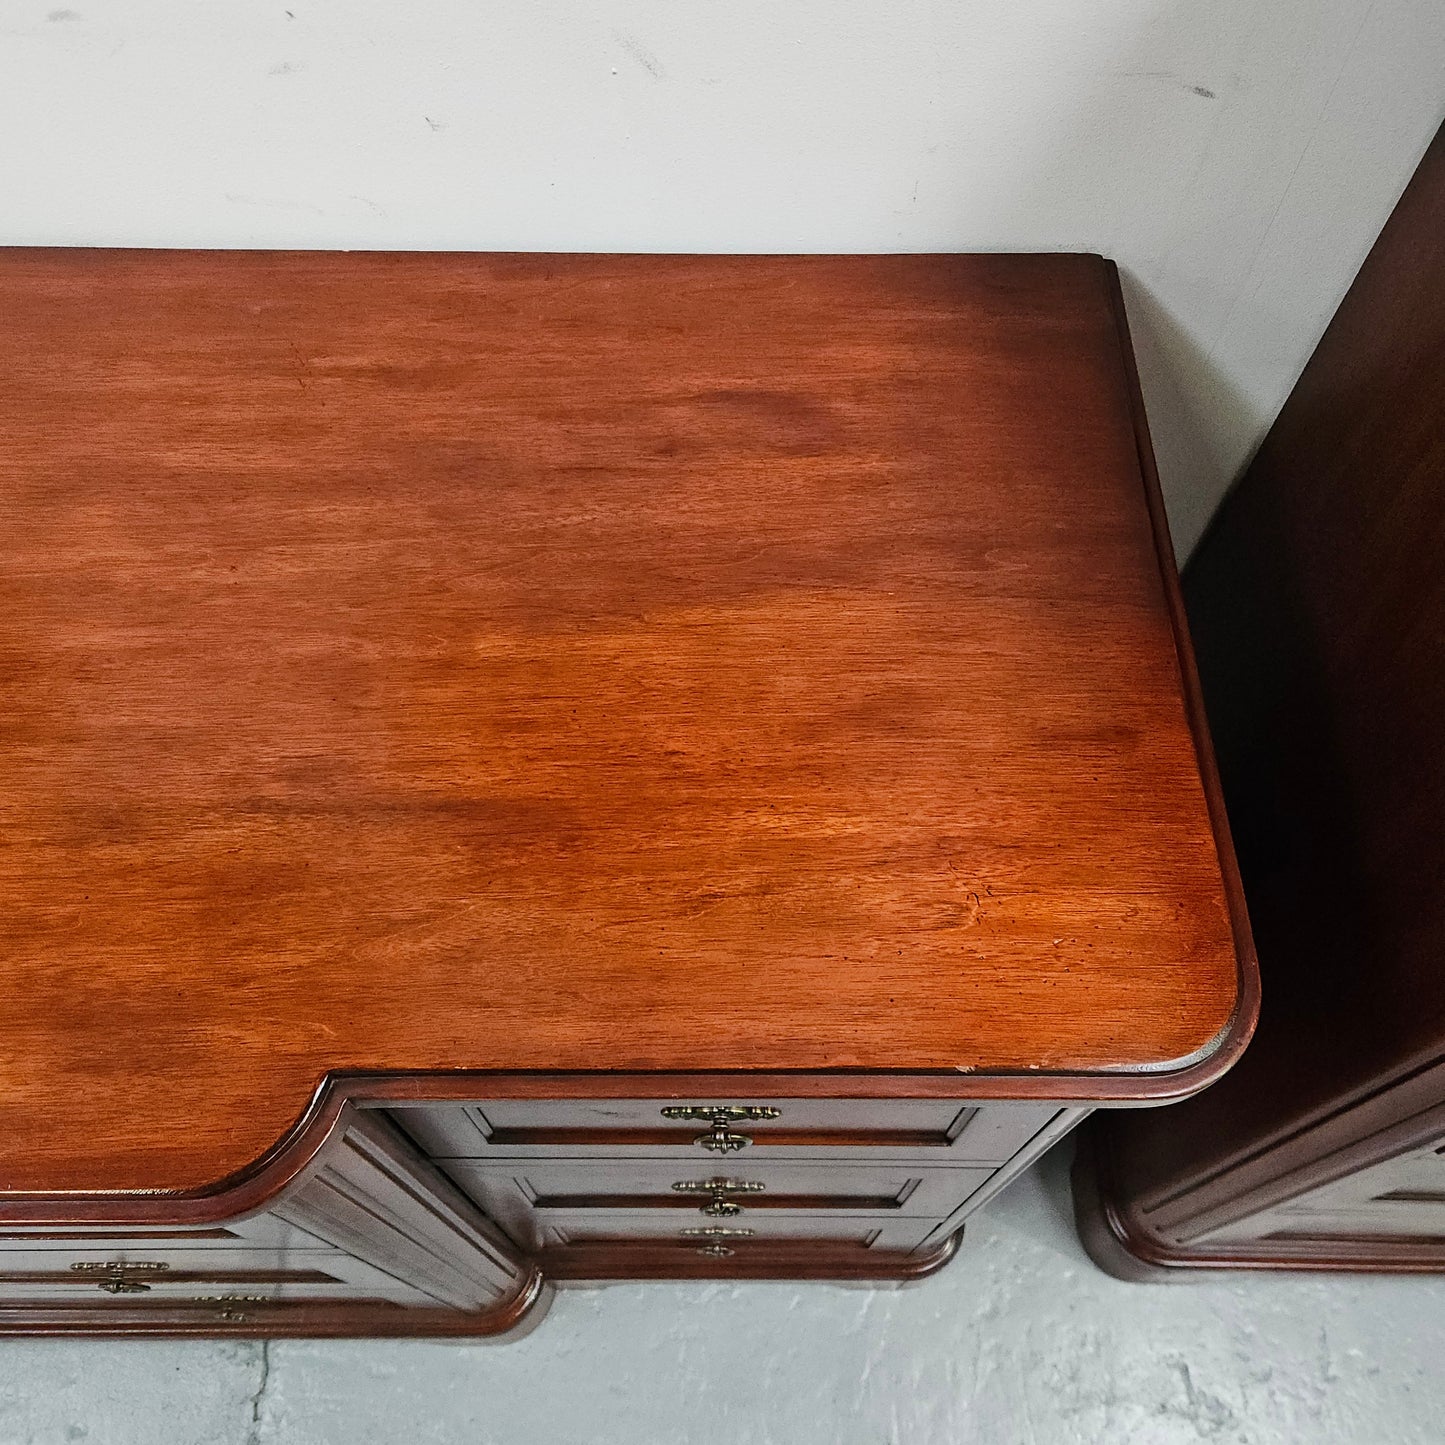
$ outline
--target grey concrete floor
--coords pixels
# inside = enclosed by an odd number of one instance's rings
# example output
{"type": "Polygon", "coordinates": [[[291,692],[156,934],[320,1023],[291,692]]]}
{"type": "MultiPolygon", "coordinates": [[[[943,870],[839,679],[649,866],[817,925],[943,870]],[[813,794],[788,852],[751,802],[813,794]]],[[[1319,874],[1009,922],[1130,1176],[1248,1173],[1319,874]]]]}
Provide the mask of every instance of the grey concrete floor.
{"type": "Polygon", "coordinates": [[[0,1344],[0,1445],[87,1441],[89,1445],[393,1445],[869,1445],[1135,1445],[1275,1445],[1406,1445],[1445,1442],[1445,1279],[1243,1278],[1169,1287],[1124,1285],[1098,1273],[1080,1250],[1069,1219],[1064,1155],[1056,1151],[972,1225],[961,1256],[935,1279],[903,1292],[861,1292],[825,1286],[626,1286],[560,1295],[549,1317],[526,1340],[499,1346],[404,1342],[159,1343],[14,1341],[0,1344]]]}

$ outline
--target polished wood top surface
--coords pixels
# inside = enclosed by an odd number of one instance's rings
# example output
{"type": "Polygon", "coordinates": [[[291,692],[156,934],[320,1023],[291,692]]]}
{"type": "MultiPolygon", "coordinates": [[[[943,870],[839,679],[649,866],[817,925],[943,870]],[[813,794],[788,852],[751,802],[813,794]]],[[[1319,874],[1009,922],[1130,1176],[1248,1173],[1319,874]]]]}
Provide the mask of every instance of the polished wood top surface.
{"type": "Polygon", "coordinates": [[[778,258],[12,251],[0,253],[0,419],[6,525],[0,531],[0,1189],[190,1189],[247,1165],[287,1131],[330,1070],[922,1071],[970,1080],[1017,1073],[1031,1092],[1089,1098],[1091,1079],[1173,1069],[1208,1054],[1238,1015],[1237,933],[1191,725],[1160,545],[1112,267],[1089,256],[778,258]]]}

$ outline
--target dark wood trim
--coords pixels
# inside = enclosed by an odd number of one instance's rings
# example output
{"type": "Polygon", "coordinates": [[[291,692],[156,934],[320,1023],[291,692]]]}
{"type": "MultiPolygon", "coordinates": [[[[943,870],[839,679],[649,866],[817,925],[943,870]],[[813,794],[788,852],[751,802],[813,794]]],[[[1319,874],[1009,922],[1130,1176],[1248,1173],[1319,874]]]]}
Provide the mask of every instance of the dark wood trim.
{"type": "MultiPolygon", "coordinates": [[[[320,1269],[265,1269],[209,1268],[199,1263],[188,1267],[168,1269],[163,1277],[164,1284],[201,1284],[235,1288],[276,1284],[343,1284],[343,1278],[320,1269]]],[[[60,1264],[48,1269],[11,1270],[4,1267],[4,1255],[0,1253],[0,1284],[59,1284],[71,1287],[78,1297],[83,1290],[96,1288],[96,1280],[70,1273],[60,1264]]]]}
{"type": "MultiPolygon", "coordinates": [[[[8,1241],[14,1244],[30,1242],[40,1245],[62,1241],[83,1244],[105,1238],[103,1234],[94,1227],[86,1229],[30,1229],[0,1230],[0,1241],[8,1241]]],[[[171,1241],[184,1242],[226,1240],[234,1241],[239,1247],[246,1247],[245,1237],[229,1229],[219,1227],[207,1229],[149,1229],[142,1235],[134,1236],[138,1240],[162,1242],[171,1241]]],[[[0,1252],[0,1262],[5,1257],[0,1252]]]]}
{"type": "MultiPolygon", "coordinates": [[[[437,1071],[331,1076],[330,1087],[345,1088],[347,1098],[359,1104],[456,1101],[477,1098],[567,1099],[572,1098],[684,1098],[694,1096],[892,1099],[929,1099],[971,1101],[1057,1102],[1061,1106],[1107,1104],[1137,1107],[1168,1103],[1200,1091],[1225,1071],[1216,1061],[1225,1050],[1230,1064],[1244,1046],[1235,1047],[1236,1029],[1245,1019],[1237,1011],[1235,1020],[1202,1057],[1183,1062],[1177,1069],[1084,1073],[953,1071],[806,1071],[657,1073],[437,1071]]],[[[1257,1000],[1257,977],[1252,981],[1241,978],[1241,994],[1248,989],[1257,1000]]]]}
{"type": "Polygon", "coordinates": [[[1120,339],[1119,348],[1143,488],[1174,640],[1182,693],[1217,852],[1238,963],[1238,992],[1234,1016],[1219,1038],[1192,1086],[1171,1096],[1174,1100],[1212,1085],[1236,1062],[1253,1037],[1258,1021],[1261,999],[1260,973],[1247,904],[1222,787],[1150,434],[1117,266],[1112,260],[1106,263],[1111,304],[1120,339]]]}

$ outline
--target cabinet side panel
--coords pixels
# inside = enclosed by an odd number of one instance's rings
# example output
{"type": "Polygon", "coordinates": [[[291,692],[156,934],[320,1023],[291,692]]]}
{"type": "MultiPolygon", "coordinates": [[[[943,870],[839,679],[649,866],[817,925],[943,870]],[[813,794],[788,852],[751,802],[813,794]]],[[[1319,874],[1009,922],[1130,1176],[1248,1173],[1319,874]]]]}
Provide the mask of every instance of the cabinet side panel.
{"type": "Polygon", "coordinates": [[[416,1287],[443,1304],[471,1311],[493,1305],[521,1288],[527,1272],[515,1249],[446,1179],[424,1161],[378,1115],[353,1113],[304,1179],[274,1207],[275,1214],[416,1287]]]}

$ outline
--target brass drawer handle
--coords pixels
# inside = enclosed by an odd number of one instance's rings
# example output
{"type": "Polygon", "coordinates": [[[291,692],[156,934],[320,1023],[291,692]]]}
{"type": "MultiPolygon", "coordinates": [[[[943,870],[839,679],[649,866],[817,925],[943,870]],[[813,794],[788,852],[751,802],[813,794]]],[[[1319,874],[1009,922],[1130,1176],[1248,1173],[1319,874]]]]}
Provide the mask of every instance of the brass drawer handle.
{"type": "Polygon", "coordinates": [[[751,1237],[754,1233],[753,1229],[741,1228],[708,1227],[684,1229],[680,1231],[680,1236],[686,1239],[707,1241],[696,1253],[711,1258],[726,1258],[735,1255],[735,1250],[729,1247],[724,1241],[751,1237]]]}
{"type": "Polygon", "coordinates": [[[137,1275],[153,1276],[167,1271],[170,1267],[166,1262],[127,1261],[74,1262],[70,1267],[71,1271],[91,1276],[104,1275],[97,1283],[99,1289],[111,1295],[132,1295],[150,1292],[152,1286],[133,1277],[137,1275]]]}
{"type": "Polygon", "coordinates": [[[215,1303],[222,1306],[218,1311],[218,1318],[224,1322],[241,1324],[249,1322],[249,1314],[235,1306],[253,1303],[273,1303],[273,1297],[264,1295],[225,1294],[195,1296],[196,1302],[215,1303]]]}
{"type": "Polygon", "coordinates": [[[736,1152],[751,1145],[753,1141],[750,1136],[728,1130],[724,1124],[715,1124],[709,1133],[697,1137],[694,1142],[705,1150],[724,1155],[731,1152],[736,1152]]]}
{"type": "Polygon", "coordinates": [[[70,1268],[73,1272],[90,1273],[157,1273],[169,1270],[170,1265],[166,1262],[124,1261],[108,1261],[106,1262],[79,1262],[71,1264],[70,1268]]]}
{"type": "Polygon", "coordinates": [[[102,1291],[112,1295],[131,1295],[148,1293],[151,1289],[151,1285],[122,1277],[102,1279],[98,1284],[98,1288],[102,1291]]]}
{"type": "Polygon", "coordinates": [[[706,1180],[676,1182],[671,1186],[674,1191],[686,1194],[707,1194],[711,1198],[699,1209],[702,1214],[714,1218],[734,1217],[742,1213],[742,1206],[728,1199],[729,1194],[762,1192],[765,1188],[764,1183],[719,1177],[706,1180]]]}
{"type": "Polygon", "coordinates": [[[741,1121],[764,1121],[779,1118],[782,1111],[770,1106],[666,1106],[661,1111],[663,1117],[673,1120],[704,1120],[711,1124],[710,1131],[695,1138],[694,1142],[705,1150],[723,1155],[740,1150],[751,1145],[754,1140],[749,1136],[732,1130],[729,1125],[741,1121]]]}

